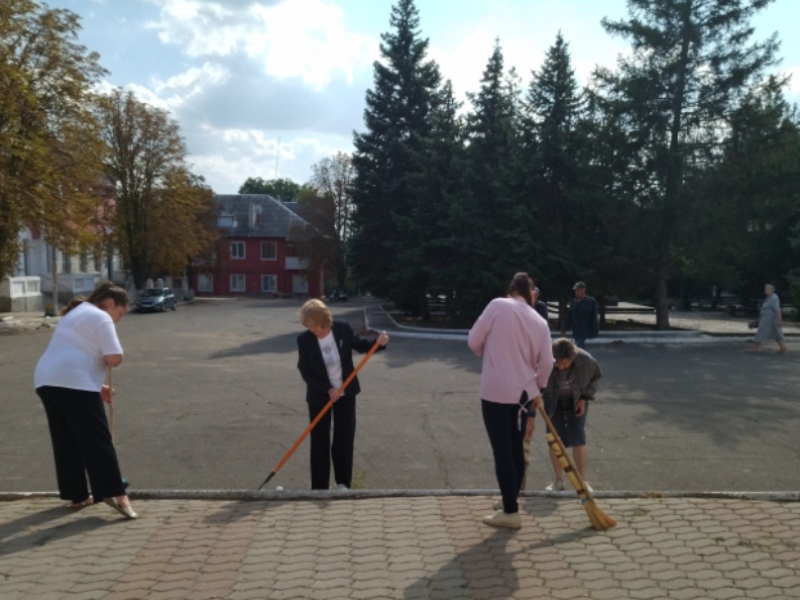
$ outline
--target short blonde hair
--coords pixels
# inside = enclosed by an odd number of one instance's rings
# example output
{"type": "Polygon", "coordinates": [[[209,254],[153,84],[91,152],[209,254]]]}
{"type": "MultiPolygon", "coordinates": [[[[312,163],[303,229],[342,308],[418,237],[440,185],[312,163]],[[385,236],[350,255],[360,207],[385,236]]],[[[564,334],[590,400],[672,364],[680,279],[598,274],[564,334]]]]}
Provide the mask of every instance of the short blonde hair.
{"type": "Polygon", "coordinates": [[[311,299],[304,303],[299,312],[300,321],[303,326],[307,328],[318,326],[325,328],[330,328],[333,321],[331,313],[325,303],[318,299],[311,299]]]}

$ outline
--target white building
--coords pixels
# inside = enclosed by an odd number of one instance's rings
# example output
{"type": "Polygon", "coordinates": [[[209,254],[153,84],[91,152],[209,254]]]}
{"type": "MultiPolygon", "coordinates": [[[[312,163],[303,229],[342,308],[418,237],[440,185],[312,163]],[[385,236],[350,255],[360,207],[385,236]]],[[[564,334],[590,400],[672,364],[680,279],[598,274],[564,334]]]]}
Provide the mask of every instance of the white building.
{"type": "Polygon", "coordinates": [[[119,256],[115,252],[110,260],[105,256],[95,256],[87,253],[76,256],[72,256],[52,248],[37,231],[26,228],[20,234],[22,249],[16,272],[0,281],[0,312],[44,311],[44,304],[53,298],[53,262],[56,267],[56,280],[59,302],[63,303],[75,296],[89,294],[100,280],[111,279],[120,283],[126,282],[119,256]]]}

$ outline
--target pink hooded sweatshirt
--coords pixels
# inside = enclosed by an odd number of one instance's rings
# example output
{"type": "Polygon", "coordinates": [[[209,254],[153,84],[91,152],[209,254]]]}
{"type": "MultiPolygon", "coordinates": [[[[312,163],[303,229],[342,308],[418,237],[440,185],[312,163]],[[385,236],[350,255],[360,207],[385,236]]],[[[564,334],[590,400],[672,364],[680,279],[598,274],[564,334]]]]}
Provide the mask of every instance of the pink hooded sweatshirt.
{"type": "Polygon", "coordinates": [[[483,358],[480,391],[480,399],[503,404],[517,404],[523,391],[527,391],[529,399],[535,398],[546,387],[553,368],[552,346],[549,328],[545,320],[523,301],[512,298],[499,298],[490,302],[469,332],[468,343],[471,350],[483,358]]]}

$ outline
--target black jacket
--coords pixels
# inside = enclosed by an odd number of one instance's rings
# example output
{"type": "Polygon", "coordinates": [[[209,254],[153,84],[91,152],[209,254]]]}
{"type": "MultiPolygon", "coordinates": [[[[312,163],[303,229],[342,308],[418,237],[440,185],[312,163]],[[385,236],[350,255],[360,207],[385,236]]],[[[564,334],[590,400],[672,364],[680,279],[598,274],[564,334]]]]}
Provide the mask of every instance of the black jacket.
{"type": "MultiPolygon", "coordinates": [[[[306,399],[309,404],[317,406],[326,404],[329,399],[328,392],[332,387],[322,355],[317,338],[310,330],[298,335],[297,341],[299,353],[298,366],[303,379],[307,385],[306,399]]],[[[363,353],[369,352],[375,341],[366,339],[356,336],[348,323],[340,321],[333,321],[332,330],[341,359],[343,382],[354,371],[353,356],[353,350],[363,353]]],[[[356,376],[344,391],[344,397],[355,397],[360,391],[360,385],[356,376]]],[[[377,349],[383,350],[384,346],[377,349]]]]}
{"type": "Polygon", "coordinates": [[[598,305],[595,299],[591,296],[587,296],[581,301],[575,299],[569,306],[566,316],[566,320],[563,330],[567,330],[572,329],[574,338],[579,339],[588,339],[597,337],[599,333],[599,312],[598,305]]]}

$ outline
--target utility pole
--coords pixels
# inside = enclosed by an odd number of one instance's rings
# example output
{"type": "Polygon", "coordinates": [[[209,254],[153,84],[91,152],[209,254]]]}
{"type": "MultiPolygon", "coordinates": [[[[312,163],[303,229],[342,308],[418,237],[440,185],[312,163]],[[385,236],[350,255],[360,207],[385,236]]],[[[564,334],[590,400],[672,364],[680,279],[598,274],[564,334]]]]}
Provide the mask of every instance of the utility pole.
{"type": "Polygon", "coordinates": [[[274,179],[278,178],[279,167],[280,145],[281,141],[281,137],[279,136],[277,144],[276,153],[276,159],[275,172],[274,179]]]}

